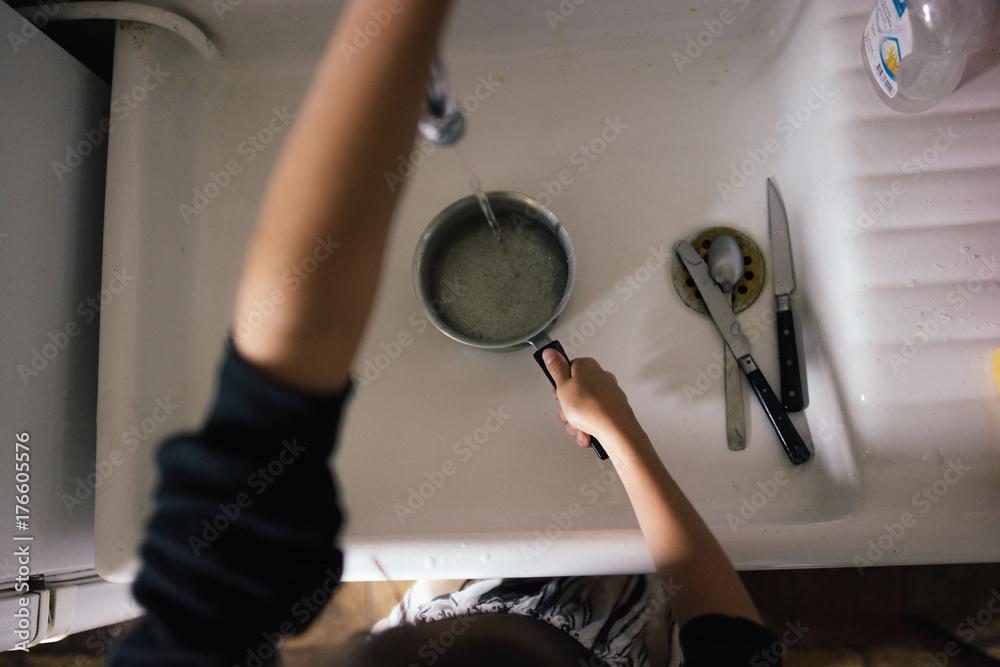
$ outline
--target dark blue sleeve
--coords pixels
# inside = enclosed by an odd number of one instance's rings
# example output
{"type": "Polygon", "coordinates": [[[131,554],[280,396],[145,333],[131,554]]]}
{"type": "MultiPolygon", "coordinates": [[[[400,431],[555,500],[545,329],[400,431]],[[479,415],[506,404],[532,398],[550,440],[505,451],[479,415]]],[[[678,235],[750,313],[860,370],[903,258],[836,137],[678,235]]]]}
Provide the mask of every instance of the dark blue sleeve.
{"type": "Polygon", "coordinates": [[[323,396],[295,391],[264,376],[240,357],[228,342],[223,360],[214,404],[201,431],[173,436],[162,443],[156,456],[160,477],[154,508],[141,549],[143,565],[133,586],[134,597],[148,611],[138,625],[115,646],[109,657],[109,665],[154,665],[225,666],[268,663],[280,634],[296,634],[306,628],[339,583],[343,555],[334,543],[343,519],[327,460],[332,452],[348,390],[323,396]]]}
{"type": "Polygon", "coordinates": [[[747,619],[716,614],[707,614],[690,619],[680,628],[679,641],[684,658],[683,667],[777,667],[781,665],[785,647],[770,630],[747,619]]]}

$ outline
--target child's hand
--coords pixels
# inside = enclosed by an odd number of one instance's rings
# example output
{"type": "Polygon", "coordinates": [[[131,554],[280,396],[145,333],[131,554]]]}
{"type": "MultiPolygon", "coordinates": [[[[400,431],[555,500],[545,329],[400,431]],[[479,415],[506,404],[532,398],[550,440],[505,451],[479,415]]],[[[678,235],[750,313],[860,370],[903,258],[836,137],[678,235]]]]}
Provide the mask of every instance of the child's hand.
{"type": "Polygon", "coordinates": [[[589,446],[591,434],[603,443],[612,440],[612,434],[621,433],[637,426],[636,419],[625,394],[620,388],[614,375],[606,371],[592,358],[579,358],[574,360],[571,366],[561,354],[551,348],[544,351],[542,357],[556,385],[554,396],[559,400],[561,407],[558,418],[581,447],[589,446]]]}

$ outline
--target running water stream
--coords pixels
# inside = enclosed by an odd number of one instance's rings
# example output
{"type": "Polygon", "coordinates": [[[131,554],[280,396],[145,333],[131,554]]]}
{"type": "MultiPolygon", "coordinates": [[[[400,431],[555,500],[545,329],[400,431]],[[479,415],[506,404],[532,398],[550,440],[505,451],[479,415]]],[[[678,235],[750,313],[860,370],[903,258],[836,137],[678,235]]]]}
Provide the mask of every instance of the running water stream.
{"type": "Polygon", "coordinates": [[[468,156],[460,145],[458,152],[462,159],[465,167],[470,176],[470,185],[489,224],[497,241],[504,245],[501,229],[494,212],[484,191],[468,156]]]}

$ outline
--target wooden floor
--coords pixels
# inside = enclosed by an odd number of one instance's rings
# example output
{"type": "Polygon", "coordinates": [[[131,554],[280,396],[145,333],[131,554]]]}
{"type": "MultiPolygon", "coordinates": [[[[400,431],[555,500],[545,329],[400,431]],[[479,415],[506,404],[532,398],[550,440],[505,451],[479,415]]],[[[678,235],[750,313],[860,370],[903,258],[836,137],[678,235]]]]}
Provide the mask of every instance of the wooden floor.
{"type": "MultiPolygon", "coordinates": [[[[798,570],[748,572],[740,574],[769,626],[778,636],[789,640],[784,662],[787,667],[992,667],[1000,666],[1000,564],[870,568],[861,573],[854,569],[798,570]],[[958,641],[971,638],[971,645],[958,641]]],[[[345,583],[305,635],[285,641],[284,656],[287,667],[311,665],[354,633],[367,630],[390,611],[399,596],[414,582],[345,583]]],[[[28,654],[21,652],[0,654],[0,667],[99,667],[109,644],[126,629],[121,625],[70,636],[61,642],[34,647],[28,654]]]]}
{"type": "Polygon", "coordinates": [[[399,599],[414,582],[410,581],[395,582],[347,582],[343,584],[333,600],[306,633],[299,637],[287,639],[283,653],[285,667],[310,667],[318,663],[317,656],[327,655],[355,633],[367,631],[379,620],[388,615],[399,599]]]}

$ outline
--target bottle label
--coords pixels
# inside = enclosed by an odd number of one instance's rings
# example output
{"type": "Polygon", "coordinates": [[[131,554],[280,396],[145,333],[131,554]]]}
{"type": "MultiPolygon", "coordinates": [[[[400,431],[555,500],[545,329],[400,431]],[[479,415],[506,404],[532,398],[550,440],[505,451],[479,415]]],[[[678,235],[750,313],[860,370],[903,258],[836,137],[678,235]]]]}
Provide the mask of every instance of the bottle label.
{"type": "Polygon", "coordinates": [[[869,66],[877,82],[888,97],[895,97],[899,90],[898,79],[900,61],[913,50],[912,28],[906,0],[877,0],[864,33],[864,44],[869,66]]]}

